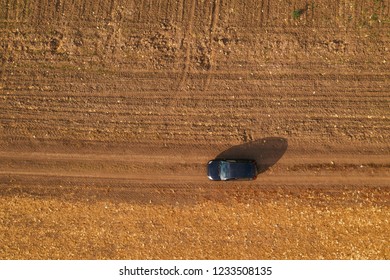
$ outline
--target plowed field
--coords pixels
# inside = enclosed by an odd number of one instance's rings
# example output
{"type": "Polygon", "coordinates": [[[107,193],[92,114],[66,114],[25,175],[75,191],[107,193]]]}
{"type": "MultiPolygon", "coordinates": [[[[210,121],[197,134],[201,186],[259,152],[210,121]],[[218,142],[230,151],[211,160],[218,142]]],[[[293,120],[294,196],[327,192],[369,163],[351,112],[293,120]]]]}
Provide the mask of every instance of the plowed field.
{"type": "Polygon", "coordinates": [[[390,0],[299,1],[239,0],[106,0],[58,0],[54,1],[0,0],[0,259],[390,259],[390,0]],[[206,163],[218,156],[256,157],[261,171],[256,180],[248,182],[211,182],[206,177],[206,163]]]}

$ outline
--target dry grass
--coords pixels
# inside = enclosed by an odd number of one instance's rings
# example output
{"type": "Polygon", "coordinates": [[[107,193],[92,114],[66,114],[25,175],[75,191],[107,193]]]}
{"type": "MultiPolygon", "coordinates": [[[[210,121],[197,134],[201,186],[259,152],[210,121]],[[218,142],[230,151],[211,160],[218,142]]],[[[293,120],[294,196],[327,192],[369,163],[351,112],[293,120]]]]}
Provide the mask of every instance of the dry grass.
{"type": "Polygon", "coordinates": [[[5,259],[386,259],[390,258],[389,233],[390,212],[388,207],[362,203],[349,206],[331,203],[329,207],[313,205],[297,197],[264,203],[260,202],[242,203],[232,201],[224,203],[207,202],[190,206],[152,205],[143,205],[102,201],[90,203],[28,197],[0,197],[0,231],[2,242],[0,248],[0,258],[5,259]]]}

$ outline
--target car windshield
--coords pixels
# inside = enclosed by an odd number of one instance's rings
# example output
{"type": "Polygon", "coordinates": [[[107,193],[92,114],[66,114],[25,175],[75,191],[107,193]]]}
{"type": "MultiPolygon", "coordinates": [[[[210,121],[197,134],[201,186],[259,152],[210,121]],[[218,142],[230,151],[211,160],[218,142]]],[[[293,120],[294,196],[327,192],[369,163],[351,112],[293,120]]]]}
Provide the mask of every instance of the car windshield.
{"type": "Polygon", "coordinates": [[[220,177],[223,181],[224,180],[229,178],[229,173],[230,169],[229,167],[229,163],[225,161],[221,161],[220,164],[220,177]]]}

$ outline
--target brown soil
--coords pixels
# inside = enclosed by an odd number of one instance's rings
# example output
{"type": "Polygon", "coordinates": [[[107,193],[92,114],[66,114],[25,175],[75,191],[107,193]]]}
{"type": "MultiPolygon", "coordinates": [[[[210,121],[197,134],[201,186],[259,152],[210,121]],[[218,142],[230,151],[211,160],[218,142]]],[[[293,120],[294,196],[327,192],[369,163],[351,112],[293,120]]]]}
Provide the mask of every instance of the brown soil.
{"type": "Polygon", "coordinates": [[[390,0],[328,1],[246,1],[230,0],[154,1],[116,0],[34,1],[2,0],[0,8],[0,259],[390,259],[390,91],[390,0]],[[208,182],[205,170],[207,161],[218,156],[248,157],[251,153],[263,166],[257,180],[249,182],[208,182]]]}

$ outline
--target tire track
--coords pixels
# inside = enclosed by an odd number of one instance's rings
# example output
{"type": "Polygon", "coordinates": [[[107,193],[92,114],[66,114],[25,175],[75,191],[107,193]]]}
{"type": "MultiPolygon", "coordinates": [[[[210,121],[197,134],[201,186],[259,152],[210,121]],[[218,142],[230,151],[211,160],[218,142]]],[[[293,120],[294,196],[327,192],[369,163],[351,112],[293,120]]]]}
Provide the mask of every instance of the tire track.
{"type": "Polygon", "coordinates": [[[183,45],[185,49],[185,54],[184,67],[181,73],[181,76],[176,87],[178,91],[179,90],[183,90],[190,70],[192,53],[193,53],[194,38],[193,37],[193,30],[194,20],[196,8],[196,0],[191,0],[189,10],[189,15],[188,20],[186,25],[186,29],[185,36],[183,40],[183,45]]]}
{"type": "Polygon", "coordinates": [[[203,90],[207,90],[211,81],[216,68],[215,50],[214,43],[215,45],[214,39],[216,35],[216,29],[218,25],[219,16],[220,12],[220,8],[221,4],[220,0],[214,0],[212,8],[212,12],[210,25],[209,32],[209,48],[210,46],[209,54],[210,66],[207,70],[204,87],[203,86],[203,90]]]}

